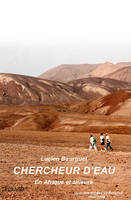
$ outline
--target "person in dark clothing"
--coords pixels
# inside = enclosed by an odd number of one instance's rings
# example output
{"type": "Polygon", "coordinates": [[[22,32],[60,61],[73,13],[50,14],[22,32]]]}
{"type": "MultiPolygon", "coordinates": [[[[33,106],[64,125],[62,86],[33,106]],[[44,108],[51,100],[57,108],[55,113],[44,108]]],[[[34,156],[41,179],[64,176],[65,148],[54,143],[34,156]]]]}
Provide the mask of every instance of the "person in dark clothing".
{"type": "Polygon", "coordinates": [[[103,133],[100,133],[100,139],[101,151],[104,150],[105,150],[105,139],[103,133]]]}
{"type": "Polygon", "coordinates": [[[108,134],[106,132],[106,149],[107,151],[109,147],[111,151],[112,150],[114,149],[112,148],[110,138],[108,134]]]}

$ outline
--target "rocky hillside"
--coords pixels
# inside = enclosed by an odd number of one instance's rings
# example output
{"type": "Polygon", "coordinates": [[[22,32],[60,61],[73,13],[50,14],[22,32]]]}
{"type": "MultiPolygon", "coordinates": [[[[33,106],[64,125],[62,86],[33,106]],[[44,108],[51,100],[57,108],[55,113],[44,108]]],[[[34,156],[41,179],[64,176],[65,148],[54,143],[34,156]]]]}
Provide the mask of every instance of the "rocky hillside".
{"type": "MultiPolygon", "coordinates": [[[[81,107],[79,107],[80,103],[74,105],[74,111],[73,108],[73,103],[68,109],[63,112],[60,111],[58,106],[52,106],[50,105],[46,106],[42,105],[20,106],[14,106],[0,105],[0,126],[1,134],[3,134],[3,131],[9,131],[9,135],[13,131],[12,135],[14,141],[14,131],[22,131],[22,134],[26,131],[25,133],[33,134],[37,131],[52,131],[48,133],[55,132],[59,132],[63,133],[68,132],[74,132],[78,133],[81,132],[92,133],[109,132],[119,134],[129,134],[130,136],[131,130],[131,118],[128,111],[124,116],[120,114],[122,113],[118,113],[118,115],[108,114],[108,115],[100,111],[102,105],[99,100],[92,106],[88,103],[81,102],[81,107]],[[79,109],[83,106],[83,112],[79,109]],[[30,131],[36,131],[31,133],[30,131]]],[[[24,136],[20,135],[22,136],[18,139],[22,142],[24,136]]],[[[58,137],[57,142],[60,141],[58,137]]],[[[44,139],[47,140],[48,136],[44,139]]],[[[39,136],[40,132],[37,132],[39,136]]],[[[45,132],[41,132],[43,135],[45,132]]],[[[34,141],[36,143],[36,137],[34,141]]],[[[8,141],[8,138],[5,139],[8,141]]]]}
{"type": "Polygon", "coordinates": [[[34,104],[34,105],[38,104],[42,104],[46,105],[55,104],[53,105],[69,103],[76,101],[80,101],[81,97],[75,92],[73,87],[70,86],[63,83],[53,81],[43,80],[43,79],[26,76],[13,74],[0,74],[0,104],[13,105],[29,105],[34,104]]]}
{"type": "Polygon", "coordinates": [[[116,71],[107,75],[106,76],[106,77],[118,80],[124,81],[131,82],[131,66],[127,66],[129,67],[124,67],[120,69],[119,69],[116,71]]]}
{"type": "Polygon", "coordinates": [[[123,90],[131,90],[131,84],[127,82],[116,80],[108,78],[88,77],[90,78],[80,79],[79,79],[69,82],[68,84],[76,89],[79,94],[87,99],[93,99],[91,98],[101,97],[109,94],[116,91],[123,90]]]}
{"type": "MultiPolygon", "coordinates": [[[[115,72],[120,69],[129,66],[131,66],[131,62],[122,62],[114,64],[110,62],[106,62],[102,64],[81,64],[77,65],[69,64],[65,64],[55,67],[40,75],[40,78],[42,78],[50,80],[58,81],[67,83],[73,80],[86,78],[91,77],[103,77],[115,72]]],[[[121,79],[115,78],[119,80],[127,81],[127,79],[121,79]]],[[[109,77],[112,78],[114,77],[109,77]]],[[[122,76],[124,76],[123,74],[122,76]]]]}
{"type": "Polygon", "coordinates": [[[114,93],[113,93],[97,100],[90,103],[90,111],[94,113],[108,115],[123,116],[127,116],[125,117],[131,116],[131,92],[127,91],[119,91],[114,93]]]}
{"type": "Polygon", "coordinates": [[[93,71],[89,73],[90,76],[95,77],[102,77],[106,75],[115,71],[120,68],[120,67],[116,65],[109,62],[107,62],[98,66],[97,67],[97,68],[93,70],[93,71]]]}
{"type": "Polygon", "coordinates": [[[97,67],[97,64],[88,64],[72,65],[65,64],[61,65],[49,70],[46,72],[40,75],[40,79],[41,78],[52,80],[64,82],[68,82],[79,78],[84,75],[87,74],[92,71],[97,67]]]}
{"type": "Polygon", "coordinates": [[[118,62],[120,63],[116,63],[116,65],[122,67],[126,67],[131,66],[131,62],[118,62]]]}

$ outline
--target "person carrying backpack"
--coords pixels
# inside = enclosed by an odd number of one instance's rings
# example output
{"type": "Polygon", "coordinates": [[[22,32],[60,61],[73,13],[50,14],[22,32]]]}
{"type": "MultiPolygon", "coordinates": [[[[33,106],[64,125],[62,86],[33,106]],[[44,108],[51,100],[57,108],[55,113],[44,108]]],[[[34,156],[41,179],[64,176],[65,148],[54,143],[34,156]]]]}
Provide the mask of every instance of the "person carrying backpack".
{"type": "Polygon", "coordinates": [[[110,138],[108,134],[106,132],[106,149],[107,151],[109,147],[111,151],[112,150],[114,149],[112,148],[110,138]]]}
{"type": "Polygon", "coordinates": [[[96,141],[96,140],[94,136],[92,135],[90,135],[90,145],[89,150],[92,150],[94,148],[97,152],[96,141]]]}

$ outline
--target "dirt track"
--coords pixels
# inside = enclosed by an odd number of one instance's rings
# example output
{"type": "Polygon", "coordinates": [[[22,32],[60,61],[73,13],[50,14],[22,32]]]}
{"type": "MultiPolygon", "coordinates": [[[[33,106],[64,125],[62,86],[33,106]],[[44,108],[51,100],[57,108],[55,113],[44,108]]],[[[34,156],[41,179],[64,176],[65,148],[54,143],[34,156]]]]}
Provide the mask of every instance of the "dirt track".
{"type": "MultiPolygon", "coordinates": [[[[88,151],[89,143],[89,133],[65,133],[61,132],[57,133],[53,132],[26,132],[21,131],[13,132],[1,131],[0,136],[0,159],[0,181],[0,199],[30,199],[37,200],[49,199],[58,200],[75,199],[80,200],[91,199],[88,197],[92,195],[87,194],[87,192],[122,192],[122,194],[117,193],[116,195],[106,195],[105,199],[112,200],[120,200],[131,199],[131,190],[130,192],[131,184],[131,152],[131,145],[130,147],[131,135],[111,135],[112,145],[115,150],[112,152],[100,152],[88,151]],[[61,166],[79,166],[82,170],[84,166],[98,166],[102,167],[107,166],[107,168],[111,166],[116,166],[116,171],[114,175],[96,175],[92,174],[84,175],[81,173],[77,175],[16,175],[12,172],[15,166],[54,166],[52,167],[61,166]],[[81,185],[78,184],[74,185],[50,185],[52,184],[46,185],[43,184],[39,185],[35,185],[34,181],[39,178],[42,182],[48,180],[70,180],[93,181],[93,184],[81,185]],[[48,157],[59,157],[65,156],[70,158],[75,157],[87,157],[87,161],[80,161],[76,163],[68,161],[66,162],[57,161],[47,162],[41,162],[41,155],[43,158],[48,157]],[[20,191],[20,187],[22,187],[23,191],[20,191]],[[12,187],[14,191],[8,191],[12,189],[12,187]]],[[[99,150],[99,141],[96,142],[99,150]]],[[[99,135],[96,135],[97,140],[98,140],[99,135]]],[[[98,197],[103,195],[97,195],[98,197]]]]}

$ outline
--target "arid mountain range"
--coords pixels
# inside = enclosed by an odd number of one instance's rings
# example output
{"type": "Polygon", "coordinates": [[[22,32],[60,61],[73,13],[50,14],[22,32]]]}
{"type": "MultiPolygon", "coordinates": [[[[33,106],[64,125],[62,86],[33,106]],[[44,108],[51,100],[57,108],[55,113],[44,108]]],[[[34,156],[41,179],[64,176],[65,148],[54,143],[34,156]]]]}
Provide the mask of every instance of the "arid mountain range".
{"type": "Polygon", "coordinates": [[[120,67],[116,65],[109,62],[106,62],[106,63],[98,65],[93,71],[89,73],[89,76],[96,77],[102,77],[110,73],[115,71],[120,68],[120,67]]]}
{"type": "Polygon", "coordinates": [[[40,79],[41,78],[57,81],[64,82],[68,83],[67,82],[77,79],[81,78],[83,75],[87,74],[95,69],[99,64],[98,65],[96,64],[86,64],[74,65],[64,64],[62,65],[61,65],[51,69],[44,73],[40,75],[40,79]]]}
{"type": "Polygon", "coordinates": [[[116,71],[109,74],[104,77],[106,77],[118,80],[124,81],[131,82],[131,66],[129,67],[125,67],[121,68],[116,71]]]}
{"type": "Polygon", "coordinates": [[[58,81],[54,81],[37,78],[33,77],[14,74],[0,74],[0,104],[9,105],[54,105],[69,104],[73,102],[79,102],[85,100],[85,99],[90,100],[96,99],[96,98],[104,96],[116,91],[121,90],[131,90],[131,83],[126,82],[112,79],[108,78],[91,77],[83,79],[77,79],[73,81],[67,83],[63,83],[58,81]]]}
{"type": "Polygon", "coordinates": [[[0,104],[9,105],[35,105],[44,104],[49,105],[66,104],[70,103],[74,101],[81,101],[82,99],[74,90],[74,88],[64,83],[59,82],[57,81],[53,81],[45,80],[38,78],[26,76],[13,74],[0,74],[0,104]]]}
{"type": "MultiPolygon", "coordinates": [[[[89,64],[71,65],[61,65],[49,70],[41,75],[40,74],[40,78],[64,82],[74,81],[73,80],[85,78],[92,77],[108,77],[112,78],[125,81],[130,81],[129,75],[127,76],[125,76],[126,71],[125,73],[124,67],[127,67],[128,67],[130,71],[131,63],[131,62],[124,62],[113,64],[109,62],[105,62],[107,63],[99,64],[89,64]],[[112,77],[112,73],[114,73],[118,70],[119,70],[122,69],[122,71],[118,71],[120,75],[113,75],[113,77],[112,77]]],[[[127,72],[127,68],[126,69],[127,72]]]]}
{"type": "Polygon", "coordinates": [[[117,64],[117,66],[122,67],[131,66],[131,62],[120,62],[115,64],[117,64]]]}
{"type": "Polygon", "coordinates": [[[98,97],[104,96],[117,91],[122,90],[131,90],[131,83],[130,83],[123,81],[113,79],[109,78],[97,77],[88,77],[90,78],[77,79],[73,81],[67,83],[74,88],[80,95],[81,96],[87,99],[96,99],[98,97]]]}
{"type": "Polygon", "coordinates": [[[0,110],[1,114],[0,121],[0,129],[27,130],[41,131],[42,130],[49,131],[82,132],[110,131],[119,132],[123,133],[126,126],[126,132],[128,135],[131,130],[130,121],[129,119],[131,115],[131,92],[130,71],[131,67],[126,63],[111,64],[110,62],[103,64],[93,65],[61,66],[53,69],[53,72],[49,71],[46,75],[50,72],[53,78],[50,79],[61,79],[65,81],[54,80],[49,80],[41,78],[12,74],[0,74],[0,110]],[[87,78],[79,78],[85,75],[88,74],[87,78]],[[107,71],[105,70],[107,65],[107,71]]]}

